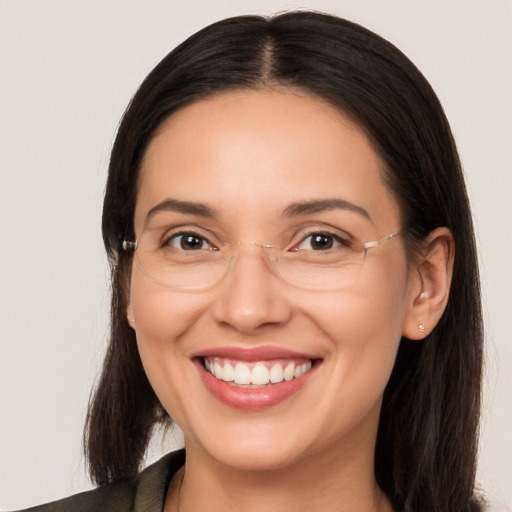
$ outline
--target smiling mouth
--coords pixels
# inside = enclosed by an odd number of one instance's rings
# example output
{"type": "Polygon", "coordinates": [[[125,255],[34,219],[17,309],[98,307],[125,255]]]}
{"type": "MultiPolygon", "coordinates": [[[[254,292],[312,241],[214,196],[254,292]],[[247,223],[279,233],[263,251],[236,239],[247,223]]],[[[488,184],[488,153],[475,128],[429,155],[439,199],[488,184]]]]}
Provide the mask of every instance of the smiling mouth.
{"type": "Polygon", "coordinates": [[[220,357],[203,357],[203,366],[210,374],[218,380],[223,381],[235,387],[254,388],[266,387],[284,382],[289,382],[302,376],[310,371],[315,363],[313,359],[293,359],[247,362],[220,357]]]}

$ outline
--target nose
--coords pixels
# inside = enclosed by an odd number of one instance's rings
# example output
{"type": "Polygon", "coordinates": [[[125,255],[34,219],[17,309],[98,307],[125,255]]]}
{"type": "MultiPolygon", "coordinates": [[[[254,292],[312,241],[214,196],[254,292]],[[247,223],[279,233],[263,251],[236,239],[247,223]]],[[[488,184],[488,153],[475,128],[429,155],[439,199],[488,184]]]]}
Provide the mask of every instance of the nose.
{"type": "Polygon", "coordinates": [[[283,289],[285,285],[271,272],[260,252],[256,250],[255,252],[240,254],[234,260],[228,273],[219,285],[219,295],[216,299],[213,307],[215,319],[219,322],[245,334],[260,332],[265,327],[281,325],[285,323],[290,319],[292,310],[288,295],[283,289]]]}

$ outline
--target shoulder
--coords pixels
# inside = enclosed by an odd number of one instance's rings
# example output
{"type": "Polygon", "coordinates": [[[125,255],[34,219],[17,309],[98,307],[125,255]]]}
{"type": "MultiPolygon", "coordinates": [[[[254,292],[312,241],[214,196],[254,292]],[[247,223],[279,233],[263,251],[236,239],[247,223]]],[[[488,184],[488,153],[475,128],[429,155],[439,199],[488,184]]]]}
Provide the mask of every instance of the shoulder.
{"type": "Polygon", "coordinates": [[[185,462],[185,453],[183,449],[168,454],[131,479],[104,486],[47,504],[34,507],[19,512],[148,512],[161,512],[165,501],[165,497],[170,480],[185,462]]]}

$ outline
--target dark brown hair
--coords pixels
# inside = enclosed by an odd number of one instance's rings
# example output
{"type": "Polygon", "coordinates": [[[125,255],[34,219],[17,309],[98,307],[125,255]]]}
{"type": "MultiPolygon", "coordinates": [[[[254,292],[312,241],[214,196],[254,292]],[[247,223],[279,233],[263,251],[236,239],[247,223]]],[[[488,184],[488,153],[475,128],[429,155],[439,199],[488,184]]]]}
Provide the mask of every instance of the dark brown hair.
{"type": "Polygon", "coordinates": [[[277,86],[301,90],[330,102],[358,123],[366,132],[387,167],[389,185],[400,202],[405,239],[412,248],[437,227],[446,226],[453,232],[456,248],[453,279],[447,310],[431,334],[421,343],[402,339],[393,373],[385,391],[376,446],[375,471],[377,480],[397,511],[465,511],[482,509],[474,495],[482,361],[482,332],[479,281],[472,221],[458,154],[446,117],[434,91],[416,67],[395,46],[359,25],[328,15],[309,12],[291,12],[270,17],[246,16],[222,20],[196,33],[166,56],[143,82],[123,116],[112,151],[103,212],[103,235],[112,270],[111,336],[102,372],[90,404],[85,434],[85,448],[93,481],[99,484],[116,481],[138,472],[154,426],[171,421],[148,383],[137,350],[135,335],[126,320],[125,280],[131,264],[130,255],[120,250],[123,238],[132,239],[138,174],[146,148],[162,122],[185,105],[220,91],[277,86]]]}

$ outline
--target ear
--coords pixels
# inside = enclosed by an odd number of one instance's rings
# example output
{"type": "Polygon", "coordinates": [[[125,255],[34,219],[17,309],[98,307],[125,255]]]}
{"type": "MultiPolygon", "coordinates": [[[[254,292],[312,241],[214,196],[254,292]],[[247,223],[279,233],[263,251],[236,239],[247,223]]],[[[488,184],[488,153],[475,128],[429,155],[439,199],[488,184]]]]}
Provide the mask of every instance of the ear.
{"type": "Polygon", "coordinates": [[[121,292],[124,300],[123,301],[127,304],[125,312],[127,321],[131,328],[135,330],[135,322],[132,305],[131,298],[131,272],[132,268],[131,261],[129,264],[124,261],[119,270],[120,278],[120,282],[121,292]]]}
{"type": "Polygon", "coordinates": [[[131,301],[129,301],[126,310],[126,317],[129,324],[131,328],[135,330],[135,321],[133,313],[133,310],[131,305],[131,301]]]}
{"type": "Polygon", "coordinates": [[[447,305],[452,277],[455,250],[455,246],[452,233],[448,228],[442,227],[434,230],[427,238],[423,249],[412,266],[410,273],[408,300],[402,330],[402,336],[412,340],[421,340],[430,334],[440,319],[447,305]]]}

